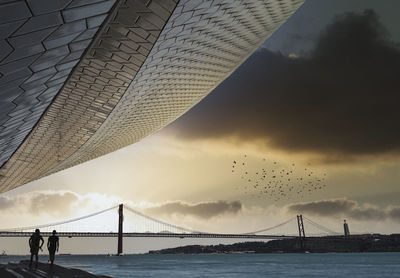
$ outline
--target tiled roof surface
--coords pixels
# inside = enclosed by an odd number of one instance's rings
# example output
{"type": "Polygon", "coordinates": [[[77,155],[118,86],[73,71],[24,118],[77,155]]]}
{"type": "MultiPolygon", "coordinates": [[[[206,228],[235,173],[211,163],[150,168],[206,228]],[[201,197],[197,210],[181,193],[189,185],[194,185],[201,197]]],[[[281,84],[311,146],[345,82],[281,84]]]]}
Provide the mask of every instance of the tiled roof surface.
{"type": "MultiPolygon", "coordinates": [[[[178,117],[208,94],[233,71],[302,4],[303,0],[250,0],[244,1],[222,0],[181,0],[178,4],[173,0],[128,0],[120,2],[90,49],[84,56],[52,102],[40,120],[25,140],[0,171],[0,192],[9,190],[25,183],[108,153],[133,143],[161,128],[178,117]]],[[[79,21],[92,10],[87,8],[85,11],[63,14],[63,20],[79,21]]],[[[72,4],[100,2],[89,0],[66,1],[70,9],[72,4]]],[[[91,18],[84,19],[88,27],[91,18]]],[[[77,45],[67,49],[82,49],[77,45]]]]}
{"type": "Polygon", "coordinates": [[[0,4],[0,166],[8,160],[32,129],[64,84],[73,69],[88,46],[116,0],[96,0],[92,1],[70,0],[55,1],[51,0],[31,1],[12,1],[0,4]]]}

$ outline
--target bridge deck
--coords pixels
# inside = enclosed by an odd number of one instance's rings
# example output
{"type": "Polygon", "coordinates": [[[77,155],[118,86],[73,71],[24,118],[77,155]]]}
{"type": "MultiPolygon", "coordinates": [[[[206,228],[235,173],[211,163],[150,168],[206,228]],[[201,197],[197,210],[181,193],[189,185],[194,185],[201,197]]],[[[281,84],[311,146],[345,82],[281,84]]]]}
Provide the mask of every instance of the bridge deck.
{"type": "MultiPolygon", "coordinates": [[[[221,238],[254,239],[274,239],[293,238],[296,236],[274,235],[267,235],[245,234],[224,234],[202,233],[124,233],[122,237],[140,237],[163,238],[221,238]]],[[[112,232],[107,233],[105,232],[59,232],[56,234],[60,237],[70,237],[68,238],[77,237],[118,237],[118,233],[112,232]]],[[[0,232],[0,237],[29,237],[33,234],[30,232],[0,232]]],[[[42,232],[41,235],[47,237],[52,234],[49,232],[42,232]]]]}

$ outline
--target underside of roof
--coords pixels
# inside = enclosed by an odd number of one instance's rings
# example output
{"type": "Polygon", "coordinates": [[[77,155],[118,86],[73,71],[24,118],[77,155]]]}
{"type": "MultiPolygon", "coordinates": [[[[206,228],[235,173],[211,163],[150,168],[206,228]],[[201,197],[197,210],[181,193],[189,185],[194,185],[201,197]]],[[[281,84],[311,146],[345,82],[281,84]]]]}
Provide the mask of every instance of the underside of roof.
{"type": "Polygon", "coordinates": [[[304,2],[300,0],[252,0],[244,1],[224,0],[57,0],[23,0],[17,1],[3,1],[0,6],[0,192],[4,192],[39,178],[95,158],[131,144],[160,129],[177,118],[201,100],[228,76],[276,30],[304,2]]]}

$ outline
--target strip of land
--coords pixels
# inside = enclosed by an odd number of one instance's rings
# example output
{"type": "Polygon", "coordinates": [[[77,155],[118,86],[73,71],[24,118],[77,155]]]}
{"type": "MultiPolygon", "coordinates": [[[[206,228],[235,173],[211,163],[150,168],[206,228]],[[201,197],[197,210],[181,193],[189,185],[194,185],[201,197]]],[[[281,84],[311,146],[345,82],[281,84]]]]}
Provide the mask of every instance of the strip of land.
{"type": "Polygon", "coordinates": [[[247,242],[228,245],[209,245],[205,246],[199,245],[190,245],[181,247],[150,251],[149,254],[189,254],[212,253],[290,253],[305,252],[318,253],[341,252],[400,252],[400,234],[383,235],[377,234],[369,235],[339,236],[315,237],[308,237],[302,240],[298,238],[276,240],[272,240],[268,242],[247,242]]]}

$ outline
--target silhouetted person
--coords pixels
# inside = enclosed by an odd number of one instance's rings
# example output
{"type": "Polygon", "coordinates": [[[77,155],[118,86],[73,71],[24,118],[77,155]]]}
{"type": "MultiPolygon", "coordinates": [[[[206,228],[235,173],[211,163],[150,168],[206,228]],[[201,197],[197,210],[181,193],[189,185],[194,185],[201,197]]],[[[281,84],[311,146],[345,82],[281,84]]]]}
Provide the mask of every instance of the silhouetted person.
{"type": "Polygon", "coordinates": [[[30,251],[31,255],[29,266],[30,268],[32,265],[33,258],[34,254],[36,258],[36,264],[35,266],[37,269],[38,265],[38,255],[39,249],[42,250],[42,247],[44,243],[44,241],[41,235],[40,234],[40,230],[38,229],[36,229],[34,233],[31,236],[29,240],[30,251]]]}
{"type": "Polygon", "coordinates": [[[59,248],[59,238],[60,237],[56,236],[56,230],[53,230],[52,235],[48,239],[47,247],[49,252],[50,260],[49,260],[52,266],[53,265],[56,251],[58,252],[59,248]]]}

